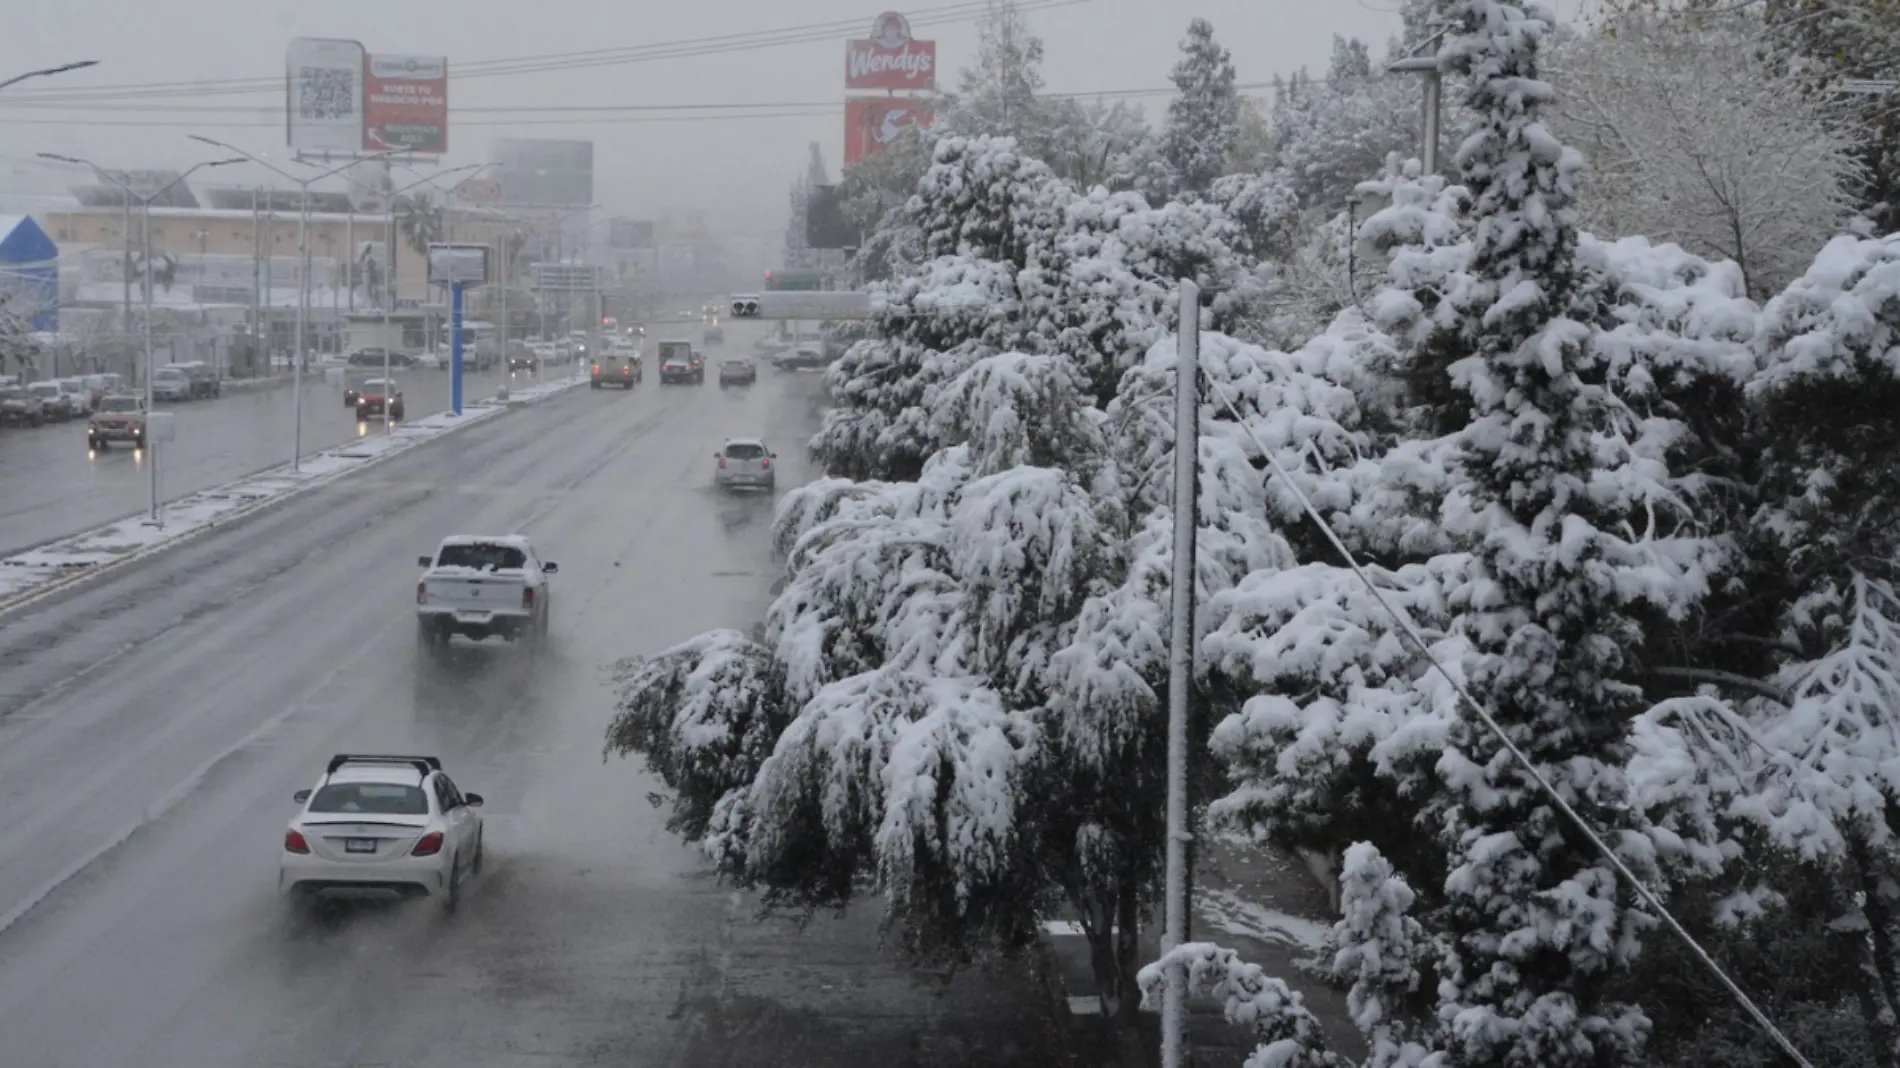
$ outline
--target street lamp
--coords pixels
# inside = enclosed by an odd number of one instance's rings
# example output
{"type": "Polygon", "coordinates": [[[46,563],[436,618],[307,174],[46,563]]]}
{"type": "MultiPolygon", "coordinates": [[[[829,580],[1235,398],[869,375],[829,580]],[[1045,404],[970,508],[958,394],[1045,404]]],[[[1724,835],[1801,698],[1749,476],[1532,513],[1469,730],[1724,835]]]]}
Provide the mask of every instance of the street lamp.
{"type": "Polygon", "coordinates": [[[233,152],[245,160],[258,164],[295,184],[300,190],[298,237],[299,267],[299,297],[295,331],[295,351],[293,357],[293,405],[295,409],[292,468],[294,473],[301,472],[302,380],[304,371],[309,278],[307,235],[310,187],[316,182],[364,163],[393,155],[403,150],[393,149],[367,155],[309,177],[298,177],[238,147],[200,135],[189,135],[192,140],[233,152]]]}
{"type": "Polygon", "coordinates": [[[155,354],[152,333],[152,297],[153,287],[150,212],[152,202],[200,169],[244,162],[243,158],[231,158],[201,162],[188,168],[169,181],[147,194],[140,195],[126,183],[91,161],[66,155],[41,152],[39,158],[90,168],[99,179],[119,188],[129,200],[136,199],[141,204],[142,230],[144,307],[143,338],[145,390],[145,407],[147,415],[146,445],[150,461],[150,521],[162,530],[163,522],[159,507],[159,448],[151,423],[155,408],[153,381],[155,354]]]}
{"type": "Polygon", "coordinates": [[[1385,69],[1390,73],[1415,73],[1424,75],[1425,83],[1421,122],[1421,161],[1424,175],[1437,174],[1441,122],[1443,77],[1438,54],[1440,42],[1449,30],[1441,30],[1416,46],[1410,54],[1388,64],[1385,69]],[[1421,54],[1427,47],[1431,52],[1421,54]]]}
{"type": "Polygon", "coordinates": [[[5,88],[19,82],[34,78],[54,75],[74,70],[86,68],[98,65],[99,61],[93,60],[85,60],[45,69],[31,71],[0,81],[0,88],[5,88]]]}
{"type": "MultiPolygon", "coordinates": [[[[383,413],[386,434],[393,433],[393,420],[390,416],[390,393],[388,388],[391,372],[391,355],[389,343],[390,324],[394,301],[393,248],[396,239],[394,213],[395,200],[404,193],[452,175],[485,168],[492,164],[478,163],[465,165],[438,171],[387,193],[389,201],[388,245],[386,259],[391,269],[388,297],[383,301],[383,336],[385,397],[383,413]]],[[[346,175],[345,179],[364,188],[369,186],[346,175]]]]}

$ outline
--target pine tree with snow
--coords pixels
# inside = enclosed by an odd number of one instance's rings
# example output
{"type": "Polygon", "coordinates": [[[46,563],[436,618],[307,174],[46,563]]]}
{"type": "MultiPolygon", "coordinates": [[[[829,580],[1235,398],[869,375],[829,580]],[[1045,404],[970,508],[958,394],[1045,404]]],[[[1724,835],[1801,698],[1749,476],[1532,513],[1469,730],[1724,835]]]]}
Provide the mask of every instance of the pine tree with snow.
{"type": "Polygon", "coordinates": [[[1235,86],[1237,77],[1229,52],[1215,40],[1212,24],[1201,18],[1194,18],[1180,47],[1183,55],[1170,76],[1179,94],[1171,101],[1161,143],[1161,155],[1170,165],[1181,190],[1204,193],[1226,170],[1239,130],[1240,101],[1235,86]]]}

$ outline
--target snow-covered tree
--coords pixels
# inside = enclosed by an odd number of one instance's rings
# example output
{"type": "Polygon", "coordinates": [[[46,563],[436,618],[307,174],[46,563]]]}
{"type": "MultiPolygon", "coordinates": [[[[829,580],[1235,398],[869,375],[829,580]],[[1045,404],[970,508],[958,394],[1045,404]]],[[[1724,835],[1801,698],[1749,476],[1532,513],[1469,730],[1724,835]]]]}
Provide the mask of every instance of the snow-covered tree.
{"type": "Polygon", "coordinates": [[[1842,226],[1854,209],[1852,192],[1859,184],[1855,147],[1846,131],[1831,121],[1826,101],[1804,92],[1800,77],[1765,55],[1765,29],[1757,20],[1732,13],[1714,17],[1674,12],[1624,15],[1587,34],[1578,35],[1555,53],[1553,81],[1560,93],[1552,128],[1567,142],[1579,146],[1591,164],[1591,181],[1579,205],[1582,224],[1602,238],[1638,234],[1739,263],[1757,299],[1777,291],[1804,270],[1818,248],[1842,226]]]}
{"type": "Polygon", "coordinates": [[[1044,56],[1044,41],[1032,31],[1016,0],[990,0],[985,17],[979,25],[978,53],[974,64],[960,71],[959,91],[944,125],[953,133],[1014,138],[1026,146],[1039,146],[1048,126],[1048,103],[1039,95],[1045,83],[1040,69],[1044,56]]]}
{"type": "Polygon", "coordinates": [[[1235,86],[1236,74],[1229,52],[1215,40],[1213,27],[1205,18],[1192,19],[1180,47],[1183,54],[1170,76],[1179,93],[1170,103],[1161,143],[1162,157],[1168,162],[1181,189],[1204,193],[1225,171],[1237,137],[1240,106],[1235,86]]]}
{"type": "MultiPolygon", "coordinates": [[[[1359,183],[1379,177],[1390,155],[1416,156],[1419,152],[1418,105],[1420,90],[1416,76],[1376,73],[1366,45],[1354,39],[1335,37],[1331,64],[1324,79],[1298,77],[1284,84],[1271,119],[1270,161],[1284,173],[1306,208],[1319,210],[1329,217],[1340,210],[1359,183]]],[[[1445,109],[1447,144],[1456,144],[1469,125],[1468,115],[1448,86],[1445,109]]]]}
{"type": "Polygon", "coordinates": [[[1762,10],[1769,28],[1768,41],[1771,56],[1801,80],[1808,95],[1843,106],[1834,115],[1858,157],[1856,197],[1874,232],[1883,233],[1900,230],[1900,69],[1900,12],[1890,0],[1764,0],[1762,10]]]}
{"type": "Polygon", "coordinates": [[[37,370],[38,348],[31,336],[32,312],[18,295],[0,291],[0,374],[12,374],[32,377],[37,370]]]}

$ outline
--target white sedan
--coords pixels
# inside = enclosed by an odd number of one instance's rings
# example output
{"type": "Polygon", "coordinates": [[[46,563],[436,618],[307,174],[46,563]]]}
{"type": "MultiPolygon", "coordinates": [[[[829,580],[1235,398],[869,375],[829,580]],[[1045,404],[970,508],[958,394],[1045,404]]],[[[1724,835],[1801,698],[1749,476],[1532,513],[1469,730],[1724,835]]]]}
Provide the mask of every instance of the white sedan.
{"type": "Polygon", "coordinates": [[[279,891],[297,900],[333,893],[366,893],[437,897],[448,912],[456,910],[465,877],[480,873],[483,856],[482,795],[461,793],[435,757],[338,754],[313,789],[298,791],[293,798],[304,807],[285,832],[280,863],[279,891]]]}

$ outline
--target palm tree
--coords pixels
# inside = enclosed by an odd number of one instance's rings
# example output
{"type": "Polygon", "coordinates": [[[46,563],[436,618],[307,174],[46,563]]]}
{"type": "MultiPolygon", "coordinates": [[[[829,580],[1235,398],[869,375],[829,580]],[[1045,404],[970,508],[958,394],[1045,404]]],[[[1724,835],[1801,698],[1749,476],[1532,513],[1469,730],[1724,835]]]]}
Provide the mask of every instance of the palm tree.
{"type": "Polygon", "coordinates": [[[446,212],[425,193],[399,198],[394,208],[398,227],[406,243],[419,255],[426,255],[430,244],[440,242],[446,229],[446,212]]]}

